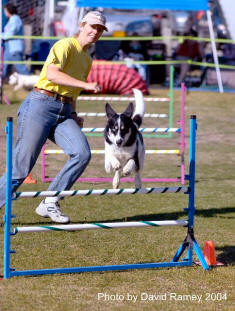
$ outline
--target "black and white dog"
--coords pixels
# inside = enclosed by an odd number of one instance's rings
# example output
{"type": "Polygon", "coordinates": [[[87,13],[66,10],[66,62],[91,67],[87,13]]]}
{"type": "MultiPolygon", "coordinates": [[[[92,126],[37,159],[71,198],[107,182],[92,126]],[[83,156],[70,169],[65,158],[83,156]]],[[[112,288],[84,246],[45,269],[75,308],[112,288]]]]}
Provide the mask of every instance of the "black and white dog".
{"type": "Polygon", "coordinates": [[[108,121],[104,130],[105,146],[105,169],[108,174],[112,170],[115,172],[112,184],[114,189],[118,188],[120,181],[121,170],[124,177],[135,171],[135,184],[136,188],[141,188],[141,178],[140,173],[143,168],[145,153],[145,148],[142,135],[138,130],[142,122],[145,111],[145,105],[143,95],[141,91],[137,89],[133,89],[136,103],[135,113],[133,103],[130,103],[125,111],[120,114],[116,113],[111,106],[107,103],[105,108],[108,121]]]}

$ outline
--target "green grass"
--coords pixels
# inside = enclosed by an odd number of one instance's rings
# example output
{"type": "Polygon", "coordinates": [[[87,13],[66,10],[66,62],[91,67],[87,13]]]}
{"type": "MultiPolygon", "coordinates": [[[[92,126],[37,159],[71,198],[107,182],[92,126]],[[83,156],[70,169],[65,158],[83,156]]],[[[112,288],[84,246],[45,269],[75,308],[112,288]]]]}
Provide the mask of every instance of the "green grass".
{"type": "MultiPolygon", "coordinates": [[[[196,168],[196,199],[195,236],[201,248],[206,240],[213,240],[215,244],[217,260],[225,263],[224,267],[217,267],[205,272],[200,266],[117,272],[72,274],[29,277],[17,277],[6,280],[0,280],[0,311],[54,310],[58,311],[91,310],[207,310],[235,310],[234,277],[235,240],[234,233],[235,198],[234,194],[235,178],[235,151],[234,94],[202,93],[188,93],[186,99],[187,145],[188,141],[189,118],[190,114],[196,114],[198,122],[196,168]],[[181,300],[179,294],[186,298],[193,295],[203,296],[201,302],[181,300]],[[137,302],[127,300],[128,294],[137,296],[137,302]],[[98,293],[106,293],[106,300],[98,298],[98,293]],[[175,293],[179,296],[177,302],[169,297],[175,293]],[[148,294],[148,300],[140,300],[144,293],[148,294]],[[154,295],[168,300],[152,300],[154,295]]],[[[170,261],[185,237],[187,230],[180,228],[161,228],[100,230],[96,231],[35,233],[18,235],[12,238],[12,246],[17,252],[12,258],[12,266],[18,270],[93,265],[170,261]]],[[[82,197],[66,198],[62,204],[63,211],[71,217],[72,223],[81,223],[110,221],[186,219],[184,209],[187,205],[187,196],[180,194],[162,194],[160,195],[113,197],[82,197]]],[[[175,177],[179,173],[179,159],[175,156],[148,156],[143,176],[175,177]]],[[[20,199],[13,204],[13,213],[18,215],[13,221],[15,226],[49,224],[48,220],[39,218],[34,211],[40,199],[20,199]]],[[[0,106],[0,130],[1,136],[5,125],[6,116],[16,117],[19,101],[25,96],[25,92],[12,93],[6,86],[6,93],[13,104],[0,106]]],[[[177,139],[146,140],[146,145],[157,149],[178,148],[177,139]]],[[[91,176],[95,174],[106,176],[103,167],[103,158],[94,158],[83,176],[91,176]]],[[[19,191],[47,189],[48,185],[40,183],[40,169],[41,163],[40,158],[33,171],[33,177],[37,179],[37,185],[23,185],[19,191]]],[[[64,159],[56,155],[49,163],[48,172],[52,177],[63,164],[64,159]]],[[[82,111],[103,111],[103,104],[80,103],[78,109],[82,111]]],[[[81,183],[74,185],[73,189],[110,188],[109,184],[94,185],[81,183]]],[[[164,103],[156,103],[147,105],[147,112],[164,113],[164,103]]],[[[180,93],[175,91],[174,125],[179,118],[180,93]]],[[[0,275],[3,274],[3,228],[0,227],[0,275]]],[[[4,170],[4,137],[0,136],[1,173],[4,170]]],[[[102,139],[89,139],[93,149],[100,149],[103,144],[102,139]]],[[[166,91],[152,90],[151,95],[165,97],[166,91]]],[[[156,127],[164,125],[164,120],[155,120],[156,127]]],[[[117,110],[121,111],[125,104],[116,105],[117,110]]],[[[85,126],[92,124],[92,119],[88,120],[85,126]]],[[[104,119],[100,119],[99,126],[104,124],[104,119]]],[[[188,153],[187,147],[186,160],[187,165],[188,153]]],[[[150,123],[147,118],[145,125],[150,123]]]]}

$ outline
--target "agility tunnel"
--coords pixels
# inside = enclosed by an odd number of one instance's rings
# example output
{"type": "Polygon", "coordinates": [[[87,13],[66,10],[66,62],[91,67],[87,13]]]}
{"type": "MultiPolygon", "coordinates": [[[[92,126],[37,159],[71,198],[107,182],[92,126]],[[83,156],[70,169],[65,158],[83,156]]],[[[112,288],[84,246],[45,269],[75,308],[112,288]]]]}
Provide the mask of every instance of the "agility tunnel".
{"type": "Polygon", "coordinates": [[[123,94],[127,95],[132,93],[132,88],[137,88],[143,92],[143,94],[148,94],[148,87],[146,82],[135,69],[129,68],[125,65],[119,64],[102,64],[102,60],[97,60],[93,64],[87,80],[90,82],[96,81],[101,87],[101,94],[105,93],[106,94],[123,94]]]}

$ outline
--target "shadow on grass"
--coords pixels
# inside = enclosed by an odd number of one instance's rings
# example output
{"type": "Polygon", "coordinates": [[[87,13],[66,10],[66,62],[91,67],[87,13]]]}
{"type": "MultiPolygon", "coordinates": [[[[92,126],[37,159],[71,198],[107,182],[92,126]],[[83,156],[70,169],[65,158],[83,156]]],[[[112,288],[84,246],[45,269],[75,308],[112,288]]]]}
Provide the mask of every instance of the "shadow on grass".
{"type": "MultiPolygon", "coordinates": [[[[163,213],[144,215],[137,215],[130,217],[124,217],[121,219],[116,219],[111,221],[125,221],[123,220],[129,221],[133,221],[144,220],[148,221],[155,220],[176,220],[182,217],[187,215],[187,211],[181,211],[177,212],[163,213]]],[[[224,207],[226,208],[215,209],[215,208],[203,210],[204,209],[196,210],[196,216],[205,217],[213,217],[219,215],[230,213],[234,213],[235,211],[235,207],[224,207]]],[[[230,217],[227,218],[235,218],[235,217],[230,217]]]]}
{"type": "MultiPolygon", "coordinates": [[[[223,214],[235,213],[235,207],[231,206],[233,207],[214,208],[208,209],[196,209],[196,216],[207,217],[213,217],[217,215],[221,215],[220,216],[223,214]]],[[[235,216],[221,216],[224,218],[235,218],[235,216]]]]}
{"type": "Polygon", "coordinates": [[[221,262],[225,264],[230,264],[235,265],[235,246],[229,246],[227,245],[223,247],[215,247],[216,251],[221,251],[221,253],[216,258],[218,262],[221,262]]]}
{"type": "MultiPolygon", "coordinates": [[[[111,222],[134,221],[147,221],[160,220],[158,221],[165,220],[176,220],[182,217],[188,216],[186,211],[180,211],[178,212],[171,212],[161,213],[147,214],[149,215],[143,214],[126,217],[119,218],[115,219],[108,219],[102,220],[102,218],[97,220],[92,221],[93,222],[111,222]]],[[[223,207],[225,208],[220,208],[204,209],[206,210],[200,209],[196,210],[196,216],[202,217],[206,217],[210,218],[219,215],[219,217],[228,218],[235,218],[234,216],[225,216],[225,214],[234,213],[235,211],[235,207],[223,207]]],[[[25,223],[18,221],[20,222],[14,222],[13,226],[26,225],[54,225],[57,224],[50,221],[41,221],[30,223],[29,222],[25,223]]],[[[85,223],[90,223],[91,221],[71,221],[70,224],[80,223],[87,224],[85,223]]]]}

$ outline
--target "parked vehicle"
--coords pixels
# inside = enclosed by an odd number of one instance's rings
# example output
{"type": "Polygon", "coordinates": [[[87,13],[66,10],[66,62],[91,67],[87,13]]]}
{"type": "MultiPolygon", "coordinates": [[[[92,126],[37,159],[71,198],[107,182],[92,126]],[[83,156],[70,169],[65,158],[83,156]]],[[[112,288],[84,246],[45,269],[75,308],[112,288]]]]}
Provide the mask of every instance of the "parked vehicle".
{"type": "Polygon", "coordinates": [[[172,31],[174,35],[182,35],[185,33],[189,32],[193,25],[193,16],[191,12],[187,11],[171,11],[170,10],[169,15],[171,26],[172,31]]]}
{"type": "Polygon", "coordinates": [[[149,36],[153,35],[153,26],[152,22],[151,17],[150,15],[124,14],[116,14],[118,15],[112,14],[105,14],[107,21],[106,25],[108,29],[108,32],[105,32],[104,36],[111,36],[118,32],[118,33],[123,32],[125,36],[126,35],[130,36],[134,34],[141,36],[149,36]]]}

